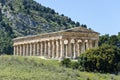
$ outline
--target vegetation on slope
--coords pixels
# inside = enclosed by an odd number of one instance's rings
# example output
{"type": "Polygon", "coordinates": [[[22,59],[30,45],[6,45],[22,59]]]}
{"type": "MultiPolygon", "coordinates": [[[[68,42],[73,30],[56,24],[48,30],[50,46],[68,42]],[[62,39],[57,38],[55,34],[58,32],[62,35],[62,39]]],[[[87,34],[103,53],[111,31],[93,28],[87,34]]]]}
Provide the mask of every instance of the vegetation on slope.
{"type": "MultiPolygon", "coordinates": [[[[60,15],[52,9],[48,7],[45,7],[32,0],[0,0],[0,33],[2,33],[5,35],[0,34],[0,54],[7,53],[5,54],[9,54],[12,53],[12,49],[11,51],[12,45],[10,41],[14,38],[18,36],[32,35],[37,34],[51,32],[57,31],[70,28],[72,27],[79,26],[80,24],[79,22],[75,22],[70,19],[69,17],[63,15],[60,15]],[[7,38],[4,38],[4,36],[6,37],[7,35],[7,38]],[[6,41],[7,39],[8,41],[8,42],[6,41]]],[[[87,26],[82,25],[85,27],[87,26]]]]}
{"type": "Polygon", "coordinates": [[[7,56],[0,56],[0,70],[1,68],[0,75],[0,80],[108,80],[112,79],[119,80],[120,78],[119,74],[118,76],[109,74],[92,73],[85,72],[81,72],[77,70],[73,70],[69,68],[67,68],[60,66],[60,65],[59,61],[53,60],[43,60],[39,58],[33,57],[23,57],[7,56]]]}

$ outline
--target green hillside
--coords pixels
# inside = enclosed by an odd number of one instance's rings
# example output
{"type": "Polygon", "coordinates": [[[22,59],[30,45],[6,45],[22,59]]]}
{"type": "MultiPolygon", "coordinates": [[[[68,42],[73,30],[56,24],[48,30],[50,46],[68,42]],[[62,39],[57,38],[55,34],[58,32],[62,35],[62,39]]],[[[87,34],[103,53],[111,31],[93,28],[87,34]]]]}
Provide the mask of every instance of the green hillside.
{"type": "Polygon", "coordinates": [[[52,32],[67,29],[73,27],[80,26],[80,24],[81,23],[72,21],[69,17],[62,15],[64,14],[58,15],[60,14],[56,12],[52,9],[48,7],[45,7],[38,3],[32,0],[0,0],[0,34],[0,54],[5,53],[12,53],[12,45],[11,41],[14,37],[30,35],[39,34],[41,33],[52,32]]]}
{"type": "Polygon", "coordinates": [[[120,80],[120,76],[119,75],[105,74],[96,73],[82,72],[68,68],[63,68],[65,67],[60,66],[60,62],[56,60],[43,60],[39,58],[33,57],[22,57],[6,56],[0,56],[0,80],[120,80]]]}

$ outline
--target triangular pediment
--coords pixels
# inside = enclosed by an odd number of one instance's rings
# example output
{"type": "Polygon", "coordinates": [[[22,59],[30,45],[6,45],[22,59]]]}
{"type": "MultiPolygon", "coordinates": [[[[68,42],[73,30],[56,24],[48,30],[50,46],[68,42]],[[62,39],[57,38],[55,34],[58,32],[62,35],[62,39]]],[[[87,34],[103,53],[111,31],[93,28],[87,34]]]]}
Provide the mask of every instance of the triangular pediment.
{"type": "Polygon", "coordinates": [[[99,35],[99,33],[89,29],[82,27],[74,27],[76,28],[72,28],[65,31],[66,32],[83,32],[90,33],[88,32],[93,33],[98,33],[99,35]]]}

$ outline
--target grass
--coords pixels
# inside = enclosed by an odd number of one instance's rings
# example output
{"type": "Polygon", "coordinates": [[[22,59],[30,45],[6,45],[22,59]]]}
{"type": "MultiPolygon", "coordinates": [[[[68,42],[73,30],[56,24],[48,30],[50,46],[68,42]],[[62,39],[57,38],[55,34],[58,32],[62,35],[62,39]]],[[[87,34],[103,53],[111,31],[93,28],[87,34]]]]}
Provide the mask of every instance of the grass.
{"type": "Polygon", "coordinates": [[[65,68],[59,65],[60,63],[59,61],[55,60],[44,60],[39,58],[33,57],[24,57],[8,56],[1,56],[0,59],[0,80],[111,80],[113,78],[115,80],[120,80],[120,75],[115,75],[107,74],[93,73],[85,72],[81,72],[77,70],[73,70],[69,68],[65,68]]]}

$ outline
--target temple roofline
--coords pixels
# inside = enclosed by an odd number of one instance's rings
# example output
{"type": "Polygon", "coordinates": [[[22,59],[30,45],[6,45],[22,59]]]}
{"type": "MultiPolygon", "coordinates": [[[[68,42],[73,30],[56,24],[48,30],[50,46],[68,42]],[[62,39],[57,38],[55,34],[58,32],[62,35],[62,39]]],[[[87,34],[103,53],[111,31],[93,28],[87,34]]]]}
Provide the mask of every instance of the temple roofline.
{"type": "MultiPolygon", "coordinates": [[[[53,32],[40,34],[35,35],[31,35],[20,37],[14,38],[13,41],[15,40],[27,38],[40,36],[49,35],[56,34],[57,33],[70,32],[68,31],[72,32],[72,29],[73,30],[76,29],[80,29],[80,28],[88,30],[90,32],[84,31],[80,30],[82,31],[78,31],[79,32],[84,33],[95,33],[99,35],[101,33],[95,32],[97,31],[90,30],[86,28],[79,26],[80,27],[76,27],[64,30],[53,32]]],[[[73,31],[74,32],[76,32],[78,32],[77,31],[73,31]]]]}

